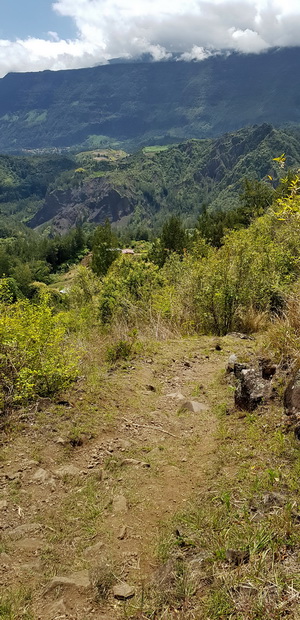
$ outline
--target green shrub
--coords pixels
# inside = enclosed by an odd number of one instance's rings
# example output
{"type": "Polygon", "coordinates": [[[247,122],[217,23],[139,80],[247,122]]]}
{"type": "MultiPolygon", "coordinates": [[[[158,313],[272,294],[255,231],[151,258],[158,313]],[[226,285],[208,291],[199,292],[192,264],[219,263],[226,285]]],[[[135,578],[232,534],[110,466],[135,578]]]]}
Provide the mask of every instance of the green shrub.
{"type": "MultiPolygon", "coordinates": [[[[38,303],[34,304],[25,299],[9,305],[0,299],[0,406],[3,411],[13,406],[25,403],[39,396],[44,397],[64,388],[76,377],[77,373],[78,358],[74,350],[68,342],[67,335],[67,315],[62,312],[55,314],[49,304],[47,293],[43,294],[38,303]]],[[[2,287],[5,289],[5,282],[1,281],[2,287]]]]}
{"type": "Polygon", "coordinates": [[[133,343],[126,340],[119,340],[118,342],[108,348],[106,354],[106,360],[111,363],[114,363],[121,360],[126,360],[130,358],[133,353],[133,343]]]}

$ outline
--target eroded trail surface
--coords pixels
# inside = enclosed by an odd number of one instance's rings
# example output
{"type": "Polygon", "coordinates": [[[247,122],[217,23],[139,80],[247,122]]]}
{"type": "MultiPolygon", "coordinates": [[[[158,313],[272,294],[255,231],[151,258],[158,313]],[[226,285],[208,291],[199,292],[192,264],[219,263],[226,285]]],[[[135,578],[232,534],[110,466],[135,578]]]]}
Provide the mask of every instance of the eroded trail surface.
{"type": "Polygon", "coordinates": [[[44,402],[34,410],[15,413],[4,435],[0,475],[1,492],[0,507],[2,541],[0,551],[0,566],[3,598],[15,615],[6,617],[50,620],[65,618],[80,620],[123,618],[123,606],[110,593],[106,602],[95,602],[95,591],[111,590],[111,573],[119,584],[122,580],[133,588],[138,601],[143,583],[148,582],[155,567],[157,543],[161,524],[170,519],[175,512],[183,509],[194,492],[208,486],[215,455],[216,407],[219,402],[218,379],[234,346],[230,339],[223,339],[221,351],[216,350],[214,339],[203,338],[155,343],[149,353],[113,370],[94,365],[94,370],[79,382],[63,400],[55,404],[44,402]]]}

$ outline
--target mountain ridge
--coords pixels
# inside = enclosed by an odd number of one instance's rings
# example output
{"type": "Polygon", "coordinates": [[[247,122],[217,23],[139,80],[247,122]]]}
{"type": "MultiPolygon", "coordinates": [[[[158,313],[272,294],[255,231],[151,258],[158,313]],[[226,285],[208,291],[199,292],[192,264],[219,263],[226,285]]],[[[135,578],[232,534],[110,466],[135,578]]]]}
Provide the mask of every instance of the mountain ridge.
{"type": "Polygon", "coordinates": [[[300,144],[296,137],[282,130],[275,129],[268,123],[225,135],[220,138],[208,140],[190,140],[159,152],[141,151],[131,156],[119,160],[111,171],[97,173],[82,169],[81,178],[74,183],[74,176],[69,178],[69,187],[61,188],[59,178],[56,187],[46,194],[43,204],[28,225],[33,228],[42,225],[51,223],[55,231],[61,233],[81,222],[103,223],[107,217],[112,223],[119,223],[124,217],[131,216],[136,225],[145,224],[151,228],[162,223],[163,219],[171,213],[181,214],[186,221],[193,225],[205,204],[211,210],[227,210],[238,207],[243,178],[264,179],[270,174],[275,180],[282,171],[277,170],[273,158],[285,151],[287,168],[292,168],[300,165],[300,144]]]}
{"type": "Polygon", "coordinates": [[[184,139],[213,137],[249,125],[266,122],[279,126],[287,123],[300,124],[300,90],[295,79],[300,61],[300,48],[288,48],[259,54],[220,56],[212,56],[200,62],[160,62],[120,63],[67,71],[13,74],[9,74],[0,80],[0,151],[5,152],[36,148],[97,148],[102,145],[119,146],[132,150],[144,145],[178,142],[184,139]]]}

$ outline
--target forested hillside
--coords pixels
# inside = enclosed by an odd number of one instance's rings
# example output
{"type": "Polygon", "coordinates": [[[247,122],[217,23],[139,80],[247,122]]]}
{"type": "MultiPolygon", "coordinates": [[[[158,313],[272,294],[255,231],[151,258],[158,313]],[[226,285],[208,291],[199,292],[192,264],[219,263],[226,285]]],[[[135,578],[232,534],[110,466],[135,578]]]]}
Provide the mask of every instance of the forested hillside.
{"type": "Polygon", "coordinates": [[[178,142],[188,138],[208,138],[249,125],[266,122],[279,126],[289,123],[300,124],[299,100],[300,92],[296,76],[298,71],[300,52],[299,48],[271,50],[259,55],[241,55],[237,54],[214,56],[200,62],[171,62],[114,64],[79,70],[20,74],[9,74],[0,81],[0,151],[17,152],[21,149],[31,149],[71,147],[90,148],[104,146],[121,146],[131,151],[142,145],[178,142]]]}
{"type": "Polygon", "coordinates": [[[90,151],[71,156],[51,155],[18,157],[0,156],[0,197],[2,236],[9,236],[9,231],[26,224],[33,228],[47,226],[47,233],[64,233],[77,225],[84,225],[91,228],[98,223],[103,223],[107,218],[113,223],[128,231],[134,237],[139,229],[157,233],[166,217],[173,213],[182,217],[186,226],[192,227],[203,210],[223,212],[238,208],[244,189],[245,180],[263,180],[267,189],[276,187],[279,171],[273,159],[285,152],[287,168],[297,168],[300,161],[300,151],[299,142],[294,132],[275,129],[269,123],[225,135],[217,139],[193,140],[167,147],[147,147],[128,157],[125,152],[106,149],[90,151]]]}

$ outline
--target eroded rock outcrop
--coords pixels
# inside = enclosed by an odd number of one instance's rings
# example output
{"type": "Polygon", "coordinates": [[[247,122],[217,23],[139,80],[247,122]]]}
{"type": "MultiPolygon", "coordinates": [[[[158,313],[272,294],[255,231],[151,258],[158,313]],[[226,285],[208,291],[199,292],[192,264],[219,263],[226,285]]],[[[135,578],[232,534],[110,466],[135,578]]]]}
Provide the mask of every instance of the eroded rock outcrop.
{"type": "Polygon", "coordinates": [[[77,188],[62,190],[54,190],[46,195],[44,203],[40,209],[29,223],[30,228],[35,228],[47,222],[51,223],[52,227],[59,233],[63,233],[81,222],[104,223],[107,218],[112,222],[120,221],[124,217],[129,215],[133,212],[136,200],[132,192],[128,189],[114,186],[110,180],[106,177],[99,177],[85,181],[77,188]]]}

